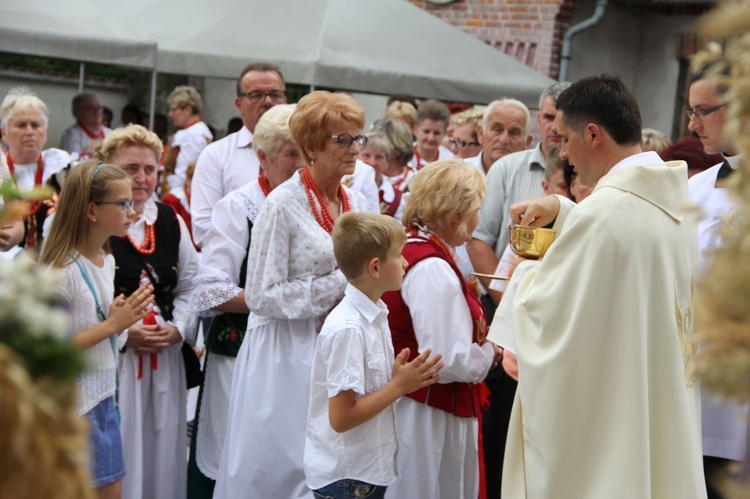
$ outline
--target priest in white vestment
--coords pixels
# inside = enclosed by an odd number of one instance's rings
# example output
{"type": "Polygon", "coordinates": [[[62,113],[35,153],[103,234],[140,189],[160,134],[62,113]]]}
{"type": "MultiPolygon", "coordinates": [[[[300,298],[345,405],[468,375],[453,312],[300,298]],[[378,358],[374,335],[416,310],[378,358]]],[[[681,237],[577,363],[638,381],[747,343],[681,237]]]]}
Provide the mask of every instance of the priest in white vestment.
{"type": "Polygon", "coordinates": [[[697,271],[697,226],[682,209],[689,197],[685,162],[663,163],[655,153],[642,153],[640,136],[641,120],[636,100],[619,79],[605,75],[581,79],[558,97],[556,126],[562,141],[560,157],[569,159],[582,183],[597,186],[591,195],[579,205],[556,195],[511,206],[513,222],[541,227],[553,222],[559,236],[539,266],[526,272],[518,287],[513,314],[519,385],[510,425],[503,472],[503,498],[560,499],[694,499],[706,497],[701,463],[699,385],[689,377],[689,362],[697,350],[692,340],[691,285],[697,271]]]}

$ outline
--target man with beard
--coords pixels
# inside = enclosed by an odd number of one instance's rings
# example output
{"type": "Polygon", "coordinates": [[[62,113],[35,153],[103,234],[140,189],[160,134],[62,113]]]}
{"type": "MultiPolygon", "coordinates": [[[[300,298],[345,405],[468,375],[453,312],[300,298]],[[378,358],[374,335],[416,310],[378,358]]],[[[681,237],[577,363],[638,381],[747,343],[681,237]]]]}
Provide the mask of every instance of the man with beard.
{"type": "Polygon", "coordinates": [[[273,106],[287,102],[283,77],[279,68],[274,65],[266,63],[253,63],[243,69],[237,82],[237,94],[235,100],[235,105],[243,121],[243,129],[205,147],[198,159],[192,183],[191,202],[191,210],[193,237],[196,244],[201,245],[211,223],[212,208],[219,200],[231,191],[257,179],[260,173],[260,164],[252,143],[255,127],[262,114],[273,106]]]}

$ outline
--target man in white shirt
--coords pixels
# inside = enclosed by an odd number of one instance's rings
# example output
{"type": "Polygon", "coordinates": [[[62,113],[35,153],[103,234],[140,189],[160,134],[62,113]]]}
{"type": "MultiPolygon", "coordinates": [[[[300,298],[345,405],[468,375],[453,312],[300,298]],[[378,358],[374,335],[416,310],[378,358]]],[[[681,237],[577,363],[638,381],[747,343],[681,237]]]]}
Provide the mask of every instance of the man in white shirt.
{"type": "Polygon", "coordinates": [[[476,156],[467,159],[465,161],[481,168],[486,175],[493,164],[501,158],[509,154],[526,150],[530,145],[533,139],[531,132],[531,117],[530,112],[526,105],[516,99],[504,98],[490,102],[485,111],[481,123],[477,127],[477,138],[482,147],[482,151],[476,156]]]}
{"type": "Polygon", "coordinates": [[[263,63],[254,63],[245,67],[238,78],[235,105],[242,119],[243,129],[209,145],[204,149],[198,159],[192,183],[191,202],[191,212],[193,237],[196,244],[202,245],[210,225],[213,206],[223,197],[231,191],[257,179],[260,172],[260,164],[252,143],[255,127],[262,114],[273,106],[287,102],[283,77],[279,68],[271,64],[263,63]]]}
{"type": "MultiPolygon", "coordinates": [[[[694,203],[700,207],[702,214],[698,228],[701,272],[705,270],[710,258],[710,252],[721,244],[721,236],[718,230],[723,223],[724,217],[734,208],[726,188],[726,179],[737,169],[743,154],[738,154],[736,146],[728,140],[724,130],[727,117],[726,101],[724,94],[726,90],[706,70],[715,65],[726,64],[726,60],[720,59],[697,72],[691,79],[688,101],[689,129],[698,135],[707,154],[723,154],[725,161],[689,178],[690,193],[694,203]]],[[[704,467],[709,498],[719,498],[723,497],[712,485],[712,477],[732,462],[745,460],[750,404],[740,404],[734,401],[720,401],[714,394],[704,391],[701,400],[704,467]]]]}
{"type": "Polygon", "coordinates": [[[96,93],[85,92],[76,95],[72,101],[72,112],[77,122],[65,130],[61,138],[60,148],[70,153],[76,153],[83,155],[93,148],[89,147],[92,141],[96,141],[96,146],[112,131],[102,124],[103,116],[103,108],[96,93]]]}

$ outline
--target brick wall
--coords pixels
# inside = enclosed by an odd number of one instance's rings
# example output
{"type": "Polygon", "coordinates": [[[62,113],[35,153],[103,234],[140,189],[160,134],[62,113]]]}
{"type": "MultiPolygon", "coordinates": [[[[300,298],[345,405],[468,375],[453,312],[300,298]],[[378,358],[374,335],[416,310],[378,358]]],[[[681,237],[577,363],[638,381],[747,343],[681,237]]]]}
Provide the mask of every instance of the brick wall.
{"type": "Polygon", "coordinates": [[[458,0],[446,6],[436,6],[424,0],[408,0],[413,4],[455,26],[526,64],[555,79],[558,74],[561,39],[568,27],[575,7],[576,0],[458,0]]]}

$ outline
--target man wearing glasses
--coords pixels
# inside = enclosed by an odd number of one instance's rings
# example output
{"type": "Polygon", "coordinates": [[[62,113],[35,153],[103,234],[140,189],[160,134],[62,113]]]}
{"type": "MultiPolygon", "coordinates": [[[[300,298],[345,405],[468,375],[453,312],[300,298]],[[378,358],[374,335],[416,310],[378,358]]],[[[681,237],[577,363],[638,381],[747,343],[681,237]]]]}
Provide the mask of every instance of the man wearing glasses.
{"type": "Polygon", "coordinates": [[[92,141],[96,141],[96,146],[112,131],[102,124],[103,116],[103,108],[96,93],[85,92],[76,95],[72,101],[72,112],[77,122],[64,131],[61,140],[61,149],[73,153],[81,154],[85,151],[93,148],[86,149],[92,141]]]}
{"type": "Polygon", "coordinates": [[[274,65],[265,63],[254,63],[245,67],[238,78],[235,104],[244,125],[239,131],[209,145],[204,149],[198,159],[192,184],[191,213],[193,229],[193,237],[196,244],[202,245],[211,223],[212,208],[219,200],[231,191],[257,179],[260,173],[260,164],[252,143],[255,127],[262,114],[275,105],[287,102],[283,77],[279,68],[274,65]]]}
{"type": "MultiPolygon", "coordinates": [[[[701,272],[705,270],[709,253],[721,243],[721,236],[718,229],[724,224],[724,218],[733,208],[725,186],[728,177],[738,168],[742,156],[728,139],[725,129],[727,114],[725,95],[726,88],[722,87],[711,73],[717,70],[725,77],[728,73],[727,60],[719,59],[700,69],[691,79],[689,91],[688,128],[700,138],[706,153],[711,154],[722,153],[724,161],[690,178],[689,187],[692,201],[701,208],[702,215],[698,227],[701,272]]],[[[702,420],[703,456],[709,499],[724,497],[712,487],[712,477],[733,461],[745,460],[745,446],[747,435],[747,418],[750,413],[750,404],[741,405],[730,401],[717,401],[715,395],[704,392],[701,398],[702,420]]]]}

